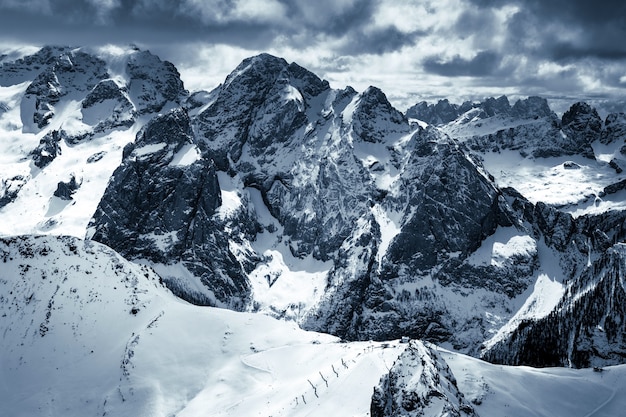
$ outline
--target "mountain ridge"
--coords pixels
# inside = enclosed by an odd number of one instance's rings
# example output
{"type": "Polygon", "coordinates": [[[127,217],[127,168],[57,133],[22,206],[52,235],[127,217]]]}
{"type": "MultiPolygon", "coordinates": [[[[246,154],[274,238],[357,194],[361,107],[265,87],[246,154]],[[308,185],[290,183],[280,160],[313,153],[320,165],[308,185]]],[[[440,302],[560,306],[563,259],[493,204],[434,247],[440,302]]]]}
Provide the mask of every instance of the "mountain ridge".
{"type": "Polygon", "coordinates": [[[511,105],[505,96],[460,105],[420,103],[402,114],[376,86],[359,93],[350,87],[337,89],[300,65],[265,53],[245,59],[211,92],[187,92],[174,65],[140,49],[46,47],[33,54],[0,62],[0,249],[0,342],[6,354],[0,360],[11,384],[0,382],[0,409],[14,416],[53,413],[71,415],[114,414],[249,415],[251,411],[273,415],[310,415],[315,412],[354,415],[419,415],[425,410],[443,415],[571,415],[571,411],[612,413],[622,409],[624,348],[625,180],[626,117],[618,112],[601,119],[594,108],[580,101],[558,118],[545,99],[530,96],[511,105]],[[466,353],[499,364],[592,369],[531,369],[491,365],[461,354],[466,353]],[[581,400],[574,405],[553,382],[558,379],[581,400]]]}
{"type": "MultiPolygon", "coordinates": [[[[476,354],[492,334],[516,314],[542,273],[550,269],[552,279],[564,284],[586,268],[585,250],[599,253],[607,247],[596,243],[585,249],[584,239],[610,233],[602,223],[578,235],[578,247],[572,250],[560,235],[571,236],[577,222],[539,201],[526,202],[505,190],[502,174],[492,168],[499,155],[517,151],[522,164],[576,156],[584,159],[555,166],[565,175],[586,170],[594,160],[603,174],[603,189],[620,182],[622,116],[615,114],[602,121],[592,107],[578,102],[559,120],[543,98],[530,97],[511,106],[506,97],[458,106],[442,101],[437,106],[419,105],[405,115],[393,108],[382,91],[373,86],[359,94],[349,87],[339,91],[301,66],[264,53],[244,60],[215,90],[204,95],[187,93],[174,66],[145,51],[130,49],[113,58],[111,52],[93,56],[79,48],[50,47],[16,61],[2,63],[8,106],[2,126],[12,126],[13,141],[25,135],[33,146],[10,174],[3,172],[2,210],[10,219],[17,215],[22,195],[42,195],[31,186],[46,178],[48,195],[38,196],[42,209],[24,229],[46,233],[65,230],[79,206],[96,214],[70,229],[118,249],[127,258],[151,265],[178,295],[196,303],[253,311],[296,320],[306,328],[327,331],[348,339],[389,339],[405,335],[424,338],[476,354]],[[439,127],[421,127],[410,119],[429,112],[448,123],[439,127]],[[571,267],[544,265],[542,259],[569,259],[571,267]],[[87,203],[87,192],[99,189],[100,201],[87,203]],[[483,254],[485,242],[494,245],[491,254],[483,254]],[[598,146],[613,150],[609,158],[598,146]],[[69,155],[84,158],[79,166],[69,155]],[[299,279],[301,291],[292,291],[299,279]],[[68,94],[80,101],[66,101],[68,94]],[[13,119],[19,114],[21,127],[13,119]]],[[[574,203],[590,212],[593,206],[581,199],[574,203]]]]}

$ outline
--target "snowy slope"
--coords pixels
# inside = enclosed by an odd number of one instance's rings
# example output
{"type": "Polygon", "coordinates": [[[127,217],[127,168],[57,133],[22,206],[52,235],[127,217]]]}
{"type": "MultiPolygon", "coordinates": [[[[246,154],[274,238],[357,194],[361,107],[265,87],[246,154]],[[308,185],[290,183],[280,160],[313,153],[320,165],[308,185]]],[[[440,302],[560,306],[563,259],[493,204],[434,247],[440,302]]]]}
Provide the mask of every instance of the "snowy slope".
{"type": "MultiPolygon", "coordinates": [[[[296,325],[264,316],[190,305],[176,298],[160,284],[157,276],[147,268],[131,264],[100,244],[69,237],[40,236],[0,239],[0,295],[0,350],[0,415],[21,416],[65,415],[82,417],[107,415],[196,416],[315,416],[330,415],[368,416],[373,388],[407,345],[397,342],[363,342],[341,343],[331,336],[299,330],[296,325]]],[[[626,406],[625,386],[620,382],[626,375],[625,366],[609,367],[601,374],[588,370],[518,368],[495,365],[440,349],[439,353],[456,378],[458,387],[480,416],[565,416],[576,415],[615,416],[626,406]]]]}
{"type": "MultiPolygon", "coordinates": [[[[480,156],[488,172],[492,174],[500,187],[513,187],[533,203],[540,201],[557,206],[576,216],[624,209],[622,195],[606,195],[605,188],[626,178],[622,170],[625,163],[624,155],[621,151],[624,145],[624,114],[611,114],[603,122],[594,109],[583,103],[576,103],[559,119],[550,109],[546,100],[536,97],[518,101],[511,108],[504,96],[496,100],[501,102],[496,112],[486,112],[484,108],[494,104],[494,99],[490,98],[480,103],[466,103],[462,106],[456,106],[455,119],[439,124],[438,128],[449,136],[465,143],[480,156]],[[458,108],[470,108],[462,113],[458,108]]],[[[430,106],[430,112],[435,111],[440,104],[430,106]]],[[[446,102],[444,108],[452,106],[446,102]]],[[[422,117],[430,114],[422,112],[422,117]]]]}
{"type": "Polygon", "coordinates": [[[123,147],[134,140],[137,132],[148,119],[159,111],[180,104],[187,94],[175,69],[172,65],[147,52],[131,48],[117,48],[111,47],[94,50],[87,48],[46,47],[33,54],[23,56],[13,61],[3,60],[0,69],[0,207],[0,235],[35,233],[63,234],[84,237],[87,224],[104,192],[109,178],[121,161],[123,147]],[[65,199],[54,196],[60,182],[69,183],[73,177],[78,185],[70,197],[65,199]]]}
{"type": "Polygon", "coordinates": [[[559,416],[610,417],[622,415],[625,405],[626,386],[623,382],[626,375],[626,366],[622,365],[604,368],[604,372],[597,372],[592,369],[543,368],[517,367],[494,365],[477,359],[443,350],[441,350],[442,356],[454,373],[460,390],[473,405],[477,414],[483,417],[555,417],[559,416]]]}
{"type": "Polygon", "coordinates": [[[319,386],[318,395],[327,402],[333,402],[350,392],[360,392],[366,410],[371,389],[384,369],[385,361],[392,362],[400,349],[395,345],[384,349],[381,344],[340,345],[334,337],[301,331],[292,323],[280,322],[262,315],[238,314],[226,310],[198,307],[180,301],[160,284],[158,276],[144,267],[132,265],[103,245],[68,237],[42,237],[5,238],[0,243],[3,268],[0,274],[2,350],[0,388],[0,414],[13,416],[68,415],[195,415],[249,415],[251,409],[265,416],[283,410],[285,415],[295,415],[290,410],[299,404],[304,415],[318,403],[309,381],[319,386]],[[331,394],[322,383],[320,371],[334,388],[331,394]]]}

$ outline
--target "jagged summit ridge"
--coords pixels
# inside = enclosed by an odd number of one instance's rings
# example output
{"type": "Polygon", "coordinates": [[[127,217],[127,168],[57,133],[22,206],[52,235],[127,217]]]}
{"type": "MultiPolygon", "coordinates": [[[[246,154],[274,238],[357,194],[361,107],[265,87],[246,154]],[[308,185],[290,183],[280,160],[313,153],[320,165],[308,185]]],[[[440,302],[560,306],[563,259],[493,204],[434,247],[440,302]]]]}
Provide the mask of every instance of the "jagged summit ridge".
{"type": "MultiPolygon", "coordinates": [[[[148,259],[177,293],[191,301],[265,311],[281,317],[295,317],[303,326],[351,338],[392,338],[407,334],[438,340],[453,338],[456,345],[471,349],[484,335],[470,341],[454,336],[467,321],[482,320],[479,316],[466,317],[467,311],[450,311],[441,301],[423,303],[424,297],[438,298],[453,289],[467,257],[480,246],[481,241],[501,227],[512,227],[511,211],[478,161],[469,157],[467,148],[434,130],[413,125],[391,105],[382,91],[372,86],[360,94],[349,88],[333,91],[327,83],[301,67],[265,54],[244,60],[211,95],[211,100],[199,114],[184,118],[190,144],[196,151],[194,164],[172,166],[170,146],[168,126],[178,126],[180,110],[156,119],[137,136],[135,147],[125,150],[125,159],[111,181],[91,224],[94,238],[108,244],[132,259],[148,259]],[[196,178],[194,166],[202,166],[220,186],[197,192],[213,204],[199,219],[168,215],[160,197],[153,204],[131,205],[120,194],[152,202],[151,196],[167,195],[183,207],[196,214],[193,199],[176,198],[177,192],[164,190],[178,178],[196,178]],[[260,297],[300,277],[294,267],[280,261],[290,257],[294,266],[301,262],[313,263],[310,283],[308,292],[285,298],[281,307],[260,297]],[[435,289],[425,289],[420,294],[395,290],[409,281],[420,287],[433,275],[438,283],[435,289]],[[167,271],[179,264],[201,284],[191,286],[167,271]],[[214,174],[206,167],[215,162],[214,174]],[[179,227],[189,222],[194,228],[179,227]],[[131,178],[152,178],[140,182],[131,178]],[[219,260],[208,260],[217,253],[219,260]]],[[[529,277],[497,272],[508,276],[513,287],[495,284],[487,289],[498,301],[498,309],[530,284],[529,277]]],[[[482,286],[477,281],[461,285],[482,286]]],[[[194,180],[184,188],[193,189],[194,180]]]]}
{"type": "Polygon", "coordinates": [[[430,104],[424,100],[406,110],[406,116],[410,118],[415,118],[430,124],[437,125],[447,124],[456,120],[462,116],[467,120],[471,118],[484,119],[496,116],[503,117],[509,116],[524,119],[534,119],[552,116],[553,113],[548,104],[546,99],[536,96],[531,96],[525,99],[518,99],[512,107],[507,97],[503,95],[497,98],[490,97],[481,102],[475,102],[467,101],[460,105],[451,103],[446,99],[439,100],[436,104],[430,104]]]}

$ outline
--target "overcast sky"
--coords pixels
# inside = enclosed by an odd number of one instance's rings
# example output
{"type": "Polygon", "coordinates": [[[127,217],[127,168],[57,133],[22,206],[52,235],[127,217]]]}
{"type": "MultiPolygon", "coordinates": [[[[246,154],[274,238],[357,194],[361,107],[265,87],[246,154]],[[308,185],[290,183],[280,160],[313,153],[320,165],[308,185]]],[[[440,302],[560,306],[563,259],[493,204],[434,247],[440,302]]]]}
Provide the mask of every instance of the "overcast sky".
{"type": "Polygon", "coordinates": [[[351,85],[360,92],[371,84],[380,87],[401,111],[420,100],[434,101],[445,96],[455,102],[505,94],[512,99],[534,95],[548,97],[559,112],[566,105],[582,99],[599,105],[603,101],[626,103],[626,2],[599,0],[232,0],[0,0],[0,46],[59,44],[95,46],[109,44],[134,44],[158,54],[178,67],[189,90],[214,88],[243,58],[262,52],[268,52],[298,63],[330,81],[332,87],[341,88],[351,85]]]}

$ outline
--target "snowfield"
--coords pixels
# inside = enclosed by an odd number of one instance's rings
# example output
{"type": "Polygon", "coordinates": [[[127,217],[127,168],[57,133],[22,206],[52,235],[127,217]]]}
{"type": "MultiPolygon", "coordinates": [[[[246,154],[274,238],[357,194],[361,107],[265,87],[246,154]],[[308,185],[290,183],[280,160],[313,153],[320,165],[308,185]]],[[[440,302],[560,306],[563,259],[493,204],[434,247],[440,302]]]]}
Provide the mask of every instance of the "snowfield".
{"type": "MultiPolygon", "coordinates": [[[[300,330],[295,324],[260,315],[190,305],[172,295],[149,268],[130,263],[103,245],[68,237],[39,236],[0,240],[0,327],[2,355],[0,359],[0,416],[23,416],[57,415],[82,417],[108,415],[149,416],[368,416],[372,390],[407,345],[399,341],[343,343],[332,336],[300,330]]],[[[459,388],[481,417],[520,416],[616,416],[626,407],[626,386],[621,382],[626,376],[626,366],[607,367],[602,373],[587,369],[538,369],[492,365],[471,357],[439,349],[456,377],[459,388]]]]}

